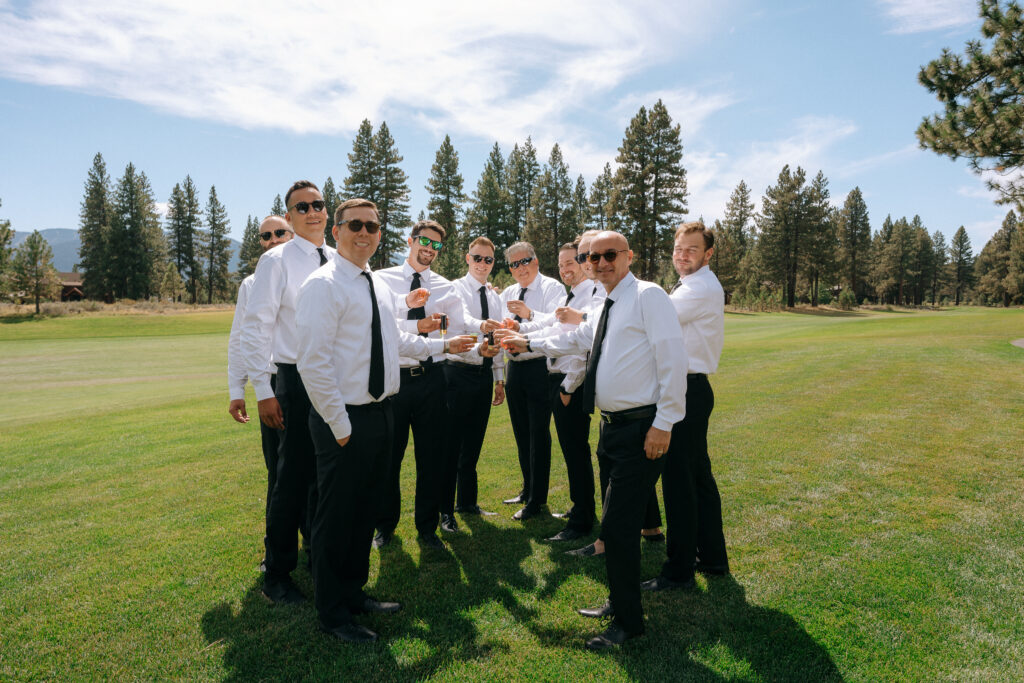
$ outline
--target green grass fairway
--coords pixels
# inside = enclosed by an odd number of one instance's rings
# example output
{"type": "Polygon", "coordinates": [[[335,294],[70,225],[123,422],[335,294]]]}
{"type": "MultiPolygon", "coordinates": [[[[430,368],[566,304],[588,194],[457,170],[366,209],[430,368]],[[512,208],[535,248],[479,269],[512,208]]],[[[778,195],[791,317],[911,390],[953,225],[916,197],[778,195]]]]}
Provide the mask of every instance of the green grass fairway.
{"type": "MultiPolygon", "coordinates": [[[[226,345],[231,313],[72,318],[0,324],[0,381],[5,394],[0,419],[0,680],[452,680],[708,680],[797,681],[952,680],[1024,680],[1024,351],[1008,342],[1024,336],[1024,310],[958,310],[834,315],[730,314],[710,433],[712,459],[721,490],[733,577],[698,579],[699,591],[644,596],[648,633],[612,655],[595,656],[581,646],[601,624],[575,615],[574,608],[599,604],[606,596],[603,561],[572,558],[541,540],[562,527],[558,519],[514,523],[500,500],[516,492],[520,478],[506,408],[494,409],[481,464],[481,503],[500,517],[466,518],[448,553],[421,555],[412,530],[412,458],[403,470],[404,508],[398,543],[371,555],[370,593],[405,604],[399,615],[366,619],[383,638],[372,646],[344,646],[317,633],[314,608],[271,608],[260,597],[265,476],[257,424],[237,425],[227,416],[226,345]]],[[[558,511],[568,504],[565,469],[556,446],[553,457],[551,507],[558,511]]],[[[656,575],[665,548],[644,544],[643,577],[656,575]]],[[[296,581],[311,594],[310,575],[300,567],[296,581]]]]}

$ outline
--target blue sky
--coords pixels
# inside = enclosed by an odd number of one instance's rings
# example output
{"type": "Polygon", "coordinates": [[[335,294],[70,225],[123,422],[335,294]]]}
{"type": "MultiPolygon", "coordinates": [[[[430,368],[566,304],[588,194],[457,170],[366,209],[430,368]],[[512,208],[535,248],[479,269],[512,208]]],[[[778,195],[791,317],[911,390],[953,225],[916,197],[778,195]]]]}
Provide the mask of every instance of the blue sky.
{"type": "Polygon", "coordinates": [[[85,175],[97,150],[116,179],[129,161],[148,174],[160,203],[187,173],[205,194],[213,183],[228,210],[234,236],[240,238],[247,214],[262,215],[294,179],[343,180],[353,134],[361,120],[387,121],[409,174],[413,216],[427,203],[426,183],[437,146],[448,133],[458,151],[467,194],[473,192],[487,154],[496,140],[505,154],[530,134],[543,160],[557,141],[572,172],[590,181],[615,156],[625,128],[638,108],[662,98],[682,130],[692,217],[719,218],[731,190],[744,178],[758,202],[784,164],[825,171],[836,205],[857,185],[865,195],[874,230],[887,216],[920,215],[929,231],[942,230],[947,239],[964,224],[977,254],[1007,213],[962,160],[955,162],[917,148],[914,129],[939,103],[916,82],[918,69],[947,46],[960,53],[966,41],[979,35],[976,3],[970,0],[879,0],[773,3],[738,0],[668,2],[364,3],[278,3],[111,0],[0,0],[0,213],[17,230],[76,228],[85,175]]]}

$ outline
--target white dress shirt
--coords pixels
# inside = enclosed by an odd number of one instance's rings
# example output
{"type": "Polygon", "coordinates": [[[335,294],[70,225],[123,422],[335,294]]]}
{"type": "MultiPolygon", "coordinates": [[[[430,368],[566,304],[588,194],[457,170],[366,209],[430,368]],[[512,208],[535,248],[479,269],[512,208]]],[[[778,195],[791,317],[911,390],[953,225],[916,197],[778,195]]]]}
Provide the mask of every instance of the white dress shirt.
{"type": "Polygon", "coordinates": [[[679,285],[670,296],[681,326],[689,362],[688,373],[716,373],[724,342],[724,292],[718,279],[706,265],[697,271],[682,278],[679,285]]]}
{"type": "MultiPolygon", "coordinates": [[[[526,286],[526,293],[523,301],[535,314],[544,313],[550,313],[563,304],[566,294],[565,287],[558,281],[538,272],[534,280],[526,286]]],[[[499,312],[501,317],[494,317],[495,320],[515,317],[507,308],[507,303],[518,299],[523,288],[518,283],[506,287],[500,296],[501,304],[499,312]]],[[[528,352],[509,357],[510,362],[517,362],[542,357],[543,354],[536,352],[528,352]]]]}
{"type": "MultiPolygon", "coordinates": [[[[299,288],[306,278],[320,266],[320,257],[315,244],[297,234],[293,239],[264,253],[257,264],[241,331],[241,349],[257,399],[263,400],[274,396],[269,377],[274,371],[272,363],[296,364],[298,343],[295,330],[295,308],[299,288]]],[[[339,256],[325,242],[320,245],[329,263],[339,256]]]]}
{"type": "MultiPolygon", "coordinates": [[[[448,318],[448,333],[453,335],[462,334],[465,328],[465,316],[462,300],[449,280],[427,268],[420,272],[420,287],[427,289],[431,294],[424,307],[426,318],[435,313],[445,314],[448,318]]],[[[375,273],[393,294],[396,305],[394,313],[400,329],[411,334],[418,334],[417,321],[406,318],[409,310],[404,299],[409,294],[413,276],[415,272],[406,259],[401,265],[380,270],[375,273]]],[[[400,358],[401,367],[407,368],[419,365],[419,361],[415,358],[404,356],[400,358]]],[[[446,357],[443,353],[436,353],[433,358],[434,362],[444,361],[446,357]]],[[[427,335],[433,339],[441,339],[440,331],[436,330],[427,335]]],[[[453,357],[462,359],[461,355],[453,357]]]]}
{"type": "MultiPolygon", "coordinates": [[[[597,369],[595,402],[598,409],[607,412],[617,412],[656,403],[657,411],[652,426],[667,431],[685,416],[685,403],[687,360],[680,327],[676,321],[672,304],[667,294],[656,284],[636,279],[630,272],[606,297],[614,302],[609,310],[602,351],[597,369]]],[[[594,315],[570,333],[531,340],[531,348],[553,356],[591,351],[600,315],[594,315]]]]}
{"type": "Polygon", "coordinates": [[[228,353],[228,370],[229,398],[233,401],[245,398],[245,386],[248,380],[247,367],[242,356],[241,347],[241,329],[243,322],[248,295],[254,280],[254,275],[250,274],[241,283],[237,295],[235,311],[229,336],[228,353]]]}
{"type": "Polygon", "coordinates": [[[351,424],[345,406],[375,402],[397,393],[400,387],[399,356],[423,359],[443,353],[444,340],[428,339],[400,330],[395,313],[393,296],[377,272],[372,274],[380,318],[384,364],[384,394],[377,400],[369,394],[372,307],[369,285],[360,268],[346,259],[340,257],[318,269],[303,284],[298,294],[295,318],[298,343],[298,369],[313,407],[330,427],[337,440],[351,435],[351,424]]]}
{"type": "MultiPolygon", "coordinates": [[[[562,373],[566,375],[560,386],[565,393],[573,393],[582,383],[585,378],[587,355],[584,353],[567,355],[554,358],[549,358],[547,362],[549,373],[562,373]]],[[[520,323],[520,332],[531,335],[531,339],[559,335],[576,329],[577,324],[559,322],[553,312],[535,315],[531,321],[520,323]]],[[[558,305],[569,306],[582,312],[588,312],[589,319],[592,306],[592,300],[596,289],[594,281],[584,279],[571,289],[572,301],[566,302],[569,295],[558,305]]],[[[600,301],[603,305],[603,296],[600,301]]]]}
{"type": "MultiPolygon", "coordinates": [[[[455,334],[478,334],[478,339],[482,339],[481,325],[484,320],[480,299],[480,289],[483,288],[488,305],[488,317],[493,320],[498,320],[504,317],[501,313],[502,305],[497,292],[486,283],[481,283],[468,273],[464,276],[452,282],[455,291],[462,300],[464,307],[464,330],[454,330],[449,323],[449,332],[455,334]]],[[[481,365],[484,359],[479,353],[468,352],[460,355],[448,354],[449,360],[475,365],[481,365]]],[[[504,355],[500,353],[493,358],[492,373],[494,381],[504,380],[504,355]]]]}

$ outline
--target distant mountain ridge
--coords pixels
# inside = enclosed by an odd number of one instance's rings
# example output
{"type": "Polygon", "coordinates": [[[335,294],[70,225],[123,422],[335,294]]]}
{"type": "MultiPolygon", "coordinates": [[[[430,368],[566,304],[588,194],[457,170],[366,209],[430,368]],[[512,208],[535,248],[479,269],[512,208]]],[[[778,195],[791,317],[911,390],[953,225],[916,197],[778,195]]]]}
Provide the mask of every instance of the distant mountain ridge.
{"type": "MultiPolygon", "coordinates": [[[[54,265],[58,271],[67,272],[72,271],[79,258],[78,254],[80,245],[78,230],[56,228],[41,230],[40,233],[49,244],[54,256],[54,265]]],[[[239,264],[238,255],[241,243],[230,238],[231,248],[231,261],[229,267],[230,271],[237,271],[239,264]]],[[[30,232],[22,231],[15,231],[12,245],[16,247],[27,238],[30,232]]]]}

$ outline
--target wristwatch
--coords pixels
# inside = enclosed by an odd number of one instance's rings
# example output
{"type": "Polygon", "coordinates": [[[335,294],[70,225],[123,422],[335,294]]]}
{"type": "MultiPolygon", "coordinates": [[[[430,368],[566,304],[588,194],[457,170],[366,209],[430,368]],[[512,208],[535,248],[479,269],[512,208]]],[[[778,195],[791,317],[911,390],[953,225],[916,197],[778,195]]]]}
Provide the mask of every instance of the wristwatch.
{"type": "Polygon", "coordinates": [[[585,322],[586,322],[588,318],[588,314],[587,312],[583,312],[582,315],[582,321],[585,322]]]}

